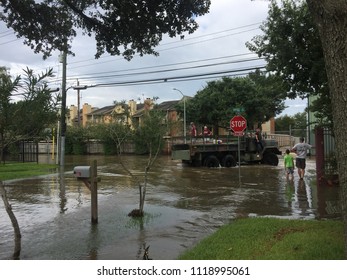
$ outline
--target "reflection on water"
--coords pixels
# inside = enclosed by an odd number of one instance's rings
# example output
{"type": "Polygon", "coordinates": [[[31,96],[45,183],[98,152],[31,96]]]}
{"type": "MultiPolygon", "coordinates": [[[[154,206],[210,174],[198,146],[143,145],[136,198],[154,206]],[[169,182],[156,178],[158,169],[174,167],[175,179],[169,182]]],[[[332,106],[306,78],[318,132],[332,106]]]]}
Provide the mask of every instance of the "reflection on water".
{"type": "MultiPolygon", "coordinates": [[[[314,161],[308,161],[305,180],[286,181],[282,162],[276,167],[259,165],[241,166],[239,179],[239,168],[194,168],[185,166],[167,157],[160,157],[150,172],[144,219],[140,220],[130,218],[126,215],[133,209],[138,207],[138,189],[133,179],[125,172],[115,157],[67,157],[65,169],[61,174],[5,183],[9,199],[20,226],[22,235],[22,246],[21,259],[142,259],[145,247],[150,246],[149,251],[150,259],[174,259],[187,248],[222,225],[231,221],[237,217],[252,216],[281,216],[297,218],[333,218],[338,216],[338,196],[336,187],[322,188],[315,186],[314,161]],[[98,174],[102,181],[98,183],[98,204],[99,223],[93,226],[90,221],[90,193],[83,183],[75,179],[72,173],[73,167],[77,165],[89,165],[94,158],[98,160],[98,174]]],[[[13,251],[13,230],[2,203],[0,203],[0,259],[9,258],[13,251]]],[[[124,163],[142,180],[146,157],[124,156],[124,163]]]]}

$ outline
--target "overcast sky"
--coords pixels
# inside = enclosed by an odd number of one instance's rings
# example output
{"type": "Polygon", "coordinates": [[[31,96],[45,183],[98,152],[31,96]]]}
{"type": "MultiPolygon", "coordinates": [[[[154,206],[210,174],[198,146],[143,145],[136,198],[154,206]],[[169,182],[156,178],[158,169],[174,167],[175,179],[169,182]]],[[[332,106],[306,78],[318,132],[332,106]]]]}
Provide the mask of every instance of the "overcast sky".
{"type": "MultiPolygon", "coordinates": [[[[101,107],[111,105],[116,101],[128,100],[132,99],[141,101],[145,98],[159,97],[158,103],[169,100],[177,100],[182,98],[181,91],[184,95],[192,96],[205,87],[208,81],[218,79],[222,76],[231,76],[248,72],[246,69],[264,66],[264,62],[260,60],[246,48],[245,43],[261,33],[259,26],[267,17],[268,1],[234,0],[212,0],[210,13],[197,19],[200,28],[193,34],[185,36],[183,40],[179,38],[165,38],[156,49],[161,54],[157,57],[153,56],[135,57],[129,62],[121,57],[112,57],[106,54],[97,60],[93,58],[96,52],[95,42],[93,38],[80,36],[73,41],[73,50],[75,56],[68,56],[67,77],[67,87],[75,86],[78,78],[80,85],[94,86],[81,91],[81,104],[87,103],[95,107],[101,107]]],[[[28,67],[40,72],[52,67],[56,77],[50,81],[51,88],[61,87],[61,78],[62,66],[59,60],[59,53],[55,53],[48,59],[43,62],[41,54],[34,54],[30,47],[23,45],[23,39],[17,39],[13,33],[0,21],[0,65],[9,68],[11,75],[23,74],[22,69],[28,67]]],[[[286,101],[287,108],[282,114],[292,115],[298,112],[303,112],[306,106],[306,102],[300,99],[286,101]]],[[[67,106],[77,105],[77,95],[75,90],[69,89],[67,93],[67,106]]]]}

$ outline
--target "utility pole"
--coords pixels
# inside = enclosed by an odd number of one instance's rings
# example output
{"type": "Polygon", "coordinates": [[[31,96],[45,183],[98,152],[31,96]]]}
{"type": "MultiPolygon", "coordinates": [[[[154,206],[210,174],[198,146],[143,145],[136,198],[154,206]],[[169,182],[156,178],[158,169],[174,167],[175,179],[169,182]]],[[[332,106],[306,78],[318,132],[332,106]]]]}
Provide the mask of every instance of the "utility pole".
{"type": "Polygon", "coordinates": [[[61,112],[61,117],[60,124],[61,128],[60,135],[61,135],[60,140],[60,167],[64,166],[65,162],[65,144],[66,124],[66,79],[67,73],[66,75],[67,55],[67,50],[66,52],[67,46],[67,42],[65,42],[64,47],[64,49],[62,53],[62,91],[61,112]]]}
{"type": "Polygon", "coordinates": [[[80,127],[80,93],[79,82],[77,78],[77,107],[78,113],[77,111],[78,123],[78,127],[80,127]]]}

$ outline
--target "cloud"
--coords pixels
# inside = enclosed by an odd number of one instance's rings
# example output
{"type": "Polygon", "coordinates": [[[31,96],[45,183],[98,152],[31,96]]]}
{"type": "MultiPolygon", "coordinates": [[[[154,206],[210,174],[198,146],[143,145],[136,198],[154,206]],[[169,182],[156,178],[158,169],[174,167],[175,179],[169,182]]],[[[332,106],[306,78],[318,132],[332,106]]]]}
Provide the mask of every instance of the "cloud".
{"type": "MultiPolygon", "coordinates": [[[[260,23],[266,19],[268,10],[268,3],[263,1],[237,0],[219,0],[212,1],[210,13],[197,19],[200,27],[196,32],[190,35],[185,35],[184,39],[165,37],[157,49],[160,54],[158,58],[154,56],[134,57],[130,62],[120,57],[112,57],[106,54],[96,61],[94,57],[96,50],[94,38],[79,36],[73,41],[73,50],[76,55],[67,57],[67,86],[76,85],[78,78],[80,85],[94,85],[123,83],[117,86],[99,87],[93,87],[81,92],[81,104],[86,103],[99,107],[110,105],[115,101],[146,98],[155,96],[159,97],[158,102],[183,98],[178,92],[171,89],[179,88],[185,95],[194,96],[196,92],[204,88],[207,82],[224,74],[220,74],[213,77],[203,76],[207,73],[217,73],[251,67],[265,65],[259,60],[245,62],[244,59],[256,58],[256,54],[251,54],[244,44],[262,32],[259,28],[260,23]],[[156,82],[141,83],[125,85],[126,82],[143,81],[150,81],[157,80],[156,82]]],[[[0,59],[0,65],[11,68],[11,74],[19,74],[23,68],[28,67],[38,71],[42,71],[49,67],[53,68],[56,76],[51,83],[52,89],[61,86],[61,76],[62,66],[59,62],[59,53],[56,53],[45,61],[42,60],[42,55],[36,54],[28,47],[23,45],[22,40],[12,36],[0,37],[1,54],[0,59]],[[2,45],[3,42],[16,41],[2,45]]],[[[67,105],[77,104],[77,95],[72,88],[67,91],[67,105]]],[[[0,22],[1,34],[7,34],[7,28],[0,22]]]]}

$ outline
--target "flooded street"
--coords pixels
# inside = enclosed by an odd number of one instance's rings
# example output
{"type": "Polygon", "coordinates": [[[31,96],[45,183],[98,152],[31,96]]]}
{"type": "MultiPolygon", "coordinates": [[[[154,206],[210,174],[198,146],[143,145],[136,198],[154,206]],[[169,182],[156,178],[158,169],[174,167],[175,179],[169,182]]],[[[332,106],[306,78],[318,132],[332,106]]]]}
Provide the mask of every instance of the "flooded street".
{"type": "MultiPolygon", "coordinates": [[[[251,165],[232,168],[195,168],[184,165],[165,156],[159,158],[150,171],[145,208],[145,217],[141,220],[128,217],[129,212],[138,207],[139,201],[138,187],[135,182],[124,170],[115,157],[67,157],[64,176],[58,174],[31,179],[4,182],[9,200],[20,227],[22,236],[22,249],[20,258],[41,260],[58,259],[126,259],[133,260],[142,258],[144,246],[150,246],[149,253],[151,259],[175,259],[185,250],[223,225],[238,217],[259,216],[278,216],[305,219],[338,217],[338,187],[316,187],[315,160],[308,160],[305,181],[298,181],[297,173],[294,182],[286,182],[282,159],[277,167],[262,165],[251,165]],[[99,176],[101,180],[98,184],[98,225],[91,225],[90,192],[83,183],[73,176],[73,167],[79,165],[89,165],[93,159],[97,159],[99,176]]],[[[13,228],[1,200],[0,205],[0,259],[7,259],[11,257],[14,245],[13,228]]],[[[123,162],[136,176],[142,176],[147,158],[139,156],[123,156],[123,162]]]]}

